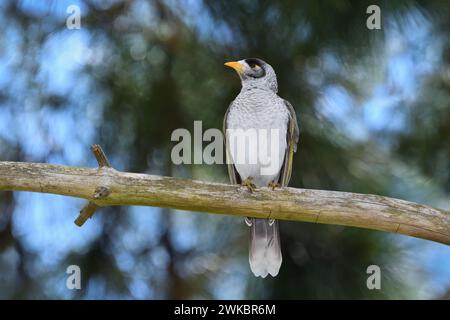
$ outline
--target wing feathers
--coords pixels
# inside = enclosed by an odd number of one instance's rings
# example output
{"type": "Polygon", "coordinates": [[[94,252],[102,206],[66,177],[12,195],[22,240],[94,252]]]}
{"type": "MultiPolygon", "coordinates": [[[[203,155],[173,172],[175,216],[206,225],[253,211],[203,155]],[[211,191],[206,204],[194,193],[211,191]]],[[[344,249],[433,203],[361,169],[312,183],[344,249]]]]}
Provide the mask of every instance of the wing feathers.
{"type": "Polygon", "coordinates": [[[294,109],[288,101],[284,100],[286,106],[289,113],[289,117],[287,137],[287,146],[285,155],[284,159],[284,163],[281,169],[280,175],[279,182],[282,187],[287,186],[291,177],[292,171],[293,155],[297,150],[297,146],[299,138],[299,129],[296,114],[294,109]]]}

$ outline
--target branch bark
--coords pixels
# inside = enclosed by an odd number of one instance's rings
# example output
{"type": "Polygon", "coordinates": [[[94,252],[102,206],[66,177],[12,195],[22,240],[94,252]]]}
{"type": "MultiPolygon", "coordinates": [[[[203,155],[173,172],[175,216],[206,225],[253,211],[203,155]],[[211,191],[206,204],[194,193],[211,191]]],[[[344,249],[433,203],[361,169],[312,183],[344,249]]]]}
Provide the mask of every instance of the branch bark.
{"type": "Polygon", "coordinates": [[[87,199],[92,210],[103,206],[128,205],[167,207],[184,210],[264,218],[271,218],[358,227],[402,234],[430,240],[450,245],[450,212],[411,202],[381,196],[331,191],[287,188],[272,190],[268,188],[260,188],[252,193],[238,186],[143,174],[120,172],[106,165],[95,169],[36,163],[12,162],[0,162],[0,191],[27,191],[56,194],[87,199]]]}
{"type": "MultiPolygon", "coordinates": [[[[74,222],[76,225],[81,226],[86,222],[86,220],[92,217],[98,207],[99,206],[90,200],[81,211],[79,215],[74,222]]],[[[96,144],[91,146],[91,150],[97,161],[100,168],[111,168],[110,163],[102,149],[100,145],[96,144]]],[[[109,195],[110,191],[109,187],[105,186],[98,186],[94,193],[93,198],[97,200],[104,198],[109,195]]]]}

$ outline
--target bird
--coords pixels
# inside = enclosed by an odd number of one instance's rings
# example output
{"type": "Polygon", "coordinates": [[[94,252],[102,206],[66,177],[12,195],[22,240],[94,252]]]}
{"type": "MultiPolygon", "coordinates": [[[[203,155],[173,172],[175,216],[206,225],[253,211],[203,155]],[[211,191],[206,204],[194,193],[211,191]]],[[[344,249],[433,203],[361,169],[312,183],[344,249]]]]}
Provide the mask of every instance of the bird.
{"type": "MultiPolygon", "coordinates": [[[[273,189],[287,186],[291,177],[293,160],[293,156],[296,151],[299,138],[299,129],[296,113],[291,103],[277,95],[278,89],[277,78],[274,70],[271,65],[258,58],[249,58],[241,60],[226,62],[225,66],[235,69],[241,80],[241,91],[230,104],[225,114],[223,125],[226,160],[230,182],[234,184],[239,184],[251,192],[260,187],[269,187],[273,189]],[[270,166],[264,157],[259,157],[262,149],[269,150],[270,166]],[[248,134],[248,130],[253,130],[259,134],[248,134]],[[263,169],[271,166],[271,171],[263,169]],[[272,131],[279,135],[271,135],[272,131]],[[259,156],[254,157],[257,151],[259,156]]],[[[246,217],[245,222],[250,228],[249,261],[251,271],[255,276],[264,278],[269,274],[273,277],[278,275],[282,262],[282,257],[278,221],[273,219],[254,218],[246,217]]]]}

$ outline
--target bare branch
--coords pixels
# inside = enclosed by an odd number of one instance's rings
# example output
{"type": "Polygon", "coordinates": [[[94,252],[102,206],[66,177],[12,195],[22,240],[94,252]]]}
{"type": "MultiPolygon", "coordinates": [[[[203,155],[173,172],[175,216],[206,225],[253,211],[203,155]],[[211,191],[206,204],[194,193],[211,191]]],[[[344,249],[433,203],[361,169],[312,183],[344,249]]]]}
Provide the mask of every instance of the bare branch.
{"type": "MultiPolygon", "coordinates": [[[[232,185],[116,171],[112,168],[105,166],[96,169],[62,166],[46,164],[15,162],[0,162],[0,190],[21,191],[28,191],[57,194],[87,199],[97,206],[124,205],[157,206],[185,210],[264,218],[270,218],[351,226],[403,234],[434,241],[450,245],[450,212],[411,202],[381,196],[331,191],[287,188],[272,190],[268,188],[258,188],[252,194],[240,187],[232,185]]],[[[90,216],[89,210],[76,220],[90,216]]]]}
{"type": "Polygon", "coordinates": [[[99,165],[99,167],[111,167],[110,163],[102,149],[100,145],[96,144],[95,144],[91,146],[91,150],[96,158],[97,161],[99,165]]]}
{"type": "MultiPolygon", "coordinates": [[[[89,201],[81,211],[79,215],[75,221],[74,221],[76,225],[81,227],[86,221],[88,219],[92,217],[98,207],[93,201],[89,201]]],[[[99,170],[102,168],[111,168],[110,163],[102,149],[100,145],[95,144],[91,146],[91,150],[95,157],[97,161],[99,166],[99,170]]],[[[105,186],[100,186],[95,189],[93,196],[95,200],[103,199],[109,195],[111,191],[109,187],[105,186]]]]}
{"type": "Polygon", "coordinates": [[[85,223],[87,219],[91,218],[92,216],[95,212],[98,207],[95,203],[91,202],[87,202],[89,203],[81,210],[79,215],[74,222],[77,226],[81,226],[85,223]]]}

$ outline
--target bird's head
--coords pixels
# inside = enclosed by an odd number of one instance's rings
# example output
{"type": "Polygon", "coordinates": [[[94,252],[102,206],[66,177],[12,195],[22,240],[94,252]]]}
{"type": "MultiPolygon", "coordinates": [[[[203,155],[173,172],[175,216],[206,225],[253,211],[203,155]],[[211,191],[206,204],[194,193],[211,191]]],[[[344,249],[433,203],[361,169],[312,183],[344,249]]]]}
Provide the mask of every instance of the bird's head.
{"type": "Polygon", "coordinates": [[[243,88],[253,88],[269,89],[275,92],[278,90],[276,75],[273,69],[269,64],[262,60],[257,58],[250,58],[241,60],[238,61],[226,62],[225,65],[234,69],[238,74],[240,76],[243,88]]]}

